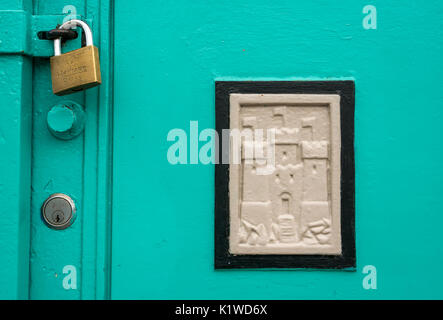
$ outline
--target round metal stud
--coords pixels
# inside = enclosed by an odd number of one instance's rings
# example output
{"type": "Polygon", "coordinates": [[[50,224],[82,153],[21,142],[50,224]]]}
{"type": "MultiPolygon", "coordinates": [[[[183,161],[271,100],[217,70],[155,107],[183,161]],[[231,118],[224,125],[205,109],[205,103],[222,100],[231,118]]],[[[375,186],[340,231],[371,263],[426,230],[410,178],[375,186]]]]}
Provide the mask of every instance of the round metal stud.
{"type": "Polygon", "coordinates": [[[85,115],[82,106],[72,101],[64,101],[56,105],[51,108],[47,115],[47,123],[49,131],[57,138],[61,139],[66,140],[72,139],[79,135],[84,130],[85,115]]]}

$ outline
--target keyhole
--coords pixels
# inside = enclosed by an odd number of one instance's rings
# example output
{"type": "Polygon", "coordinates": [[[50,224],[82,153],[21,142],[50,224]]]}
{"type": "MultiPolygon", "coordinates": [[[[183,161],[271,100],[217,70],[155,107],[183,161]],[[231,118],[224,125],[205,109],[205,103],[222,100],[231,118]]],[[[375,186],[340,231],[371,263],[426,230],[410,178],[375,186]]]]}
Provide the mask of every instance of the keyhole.
{"type": "Polygon", "coordinates": [[[63,222],[64,216],[63,212],[62,212],[59,210],[58,210],[54,212],[53,217],[53,223],[56,224],[61,224],[63,222]]]}

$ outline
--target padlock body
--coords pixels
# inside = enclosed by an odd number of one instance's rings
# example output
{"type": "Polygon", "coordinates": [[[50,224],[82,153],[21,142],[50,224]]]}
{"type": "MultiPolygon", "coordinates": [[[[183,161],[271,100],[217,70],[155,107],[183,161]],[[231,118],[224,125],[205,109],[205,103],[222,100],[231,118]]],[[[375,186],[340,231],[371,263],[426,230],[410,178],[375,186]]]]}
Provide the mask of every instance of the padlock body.
{"type": "Polygon", "coordinates": [[[50,58],[53,93],[60,96],[84,90],[101,84],[101,77],[98,50],[95,46],[91,45],[50,58]]]}

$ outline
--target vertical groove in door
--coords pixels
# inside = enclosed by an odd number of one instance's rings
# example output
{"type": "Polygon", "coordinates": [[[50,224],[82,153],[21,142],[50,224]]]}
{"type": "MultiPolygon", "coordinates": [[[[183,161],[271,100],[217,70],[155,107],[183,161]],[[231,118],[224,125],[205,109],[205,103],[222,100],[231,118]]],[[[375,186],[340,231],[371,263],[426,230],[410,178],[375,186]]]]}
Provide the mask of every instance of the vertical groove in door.
{"type": "MultiPolygon", "coordinates": [[[[33,97],[32,204],[31,213],[30,285],[29,294],[31,299],[105,299],[109,297],[110,221],[112,173],[112,88],[112,16],[111,12],[113,0],[71,0],[69,5],[76,8],[77,18],[87,20],[91,25],[95,43],[100,51],[100,60],[103,83],[97,88],[59,98],[52,93],[48,58],[34,58],[33,97]],[[51,107],[66,100],[72,100],[84,106],[86,118],[84,134],[69,141],[58,140],[47,131],[46,116],[51,107]],[[40,206],[51,193],[62,192],[72,196],[77,206],[77,219],[72,226],[65,230],[51,230],[41,221],[40,206]],[[65,266],[74,266],[77,273],[77,288],[66,289],[63,284],[63,279],[68,275],[63,272],[65,266]]],[[[66,4],[64,0],[34,2],[35,15],[62,15],[66,4]]],[[[65,46],[71,48],[80,45],[80,37],[65,46]]]]}

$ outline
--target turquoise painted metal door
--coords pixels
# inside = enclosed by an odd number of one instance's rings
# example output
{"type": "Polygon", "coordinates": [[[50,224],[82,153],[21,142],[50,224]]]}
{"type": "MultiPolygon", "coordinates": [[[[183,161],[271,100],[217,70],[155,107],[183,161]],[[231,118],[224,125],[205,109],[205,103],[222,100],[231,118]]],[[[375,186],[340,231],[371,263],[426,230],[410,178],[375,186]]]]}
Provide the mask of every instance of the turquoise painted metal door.
{"type": "MultiPolygon", "coordinates": [[[[438,236],[443,222],[441,192],[443,150],[441,140],[442,103],[443,5],[438,1],[297,1],[151,1],[62,0],[34,1],[0,0],[0,203],[0,299],[298,299],[441,298],[443,253],[438,236]],[[355,80],[356,239],[357,267],[355,271],[300,271],[214,270],[214,164],[192,163],[188,149],[188,164],[171,164],[168,160],[168,133],[174,129],[183,129],[191,140],[190,121],[198,121],[198,132],[215,126],[215,82],[219,80],[355,80]],[[51,42],[36,39],[37,31],[50,29],[72,14],[73,7],[77,17],[90,23],[99,50],[103,83],[100,87],[65,97],[55,97],[51,91],[49,57],[52,53],[51,42]],[[48,131],[47,116],[52,107],[67,100],[74,101],[84,107],[86,115],[85,130],[80,136],[68,141],[57,139],[48,131]],[[77,219],[71,227],[63,231],[49,229],[41,219],[40,208],[45,199],[54,192],[68,193],[78,206],[77,219]],[[377,270],[377,290],[364,287],[366,271],[377,270]],[[16,29],[19,37],[11,42],[9,34],[16,29]]],[[[79,39],[68,43],[64,50],[70,50],[81,45],[79,39]]]]}
{"type": "Polygon", "coordinates": [[[441,180],[443,176],[439,160],[442,156],[441,129],[443,94],[440,89],[442,65],[442,5],[439,1],[389,1],[171,1],[137,1],[115,3],[115,48],[112,252],[112,298],[222,299],[375,298],[441,298],[442,249],[437,236],[442,221],[441,180]],[[167,151],[173,142],[167,141],[168,132],[176,127],[185,130],[190,140],[190,121],[198,121],[199,131],[215,127],[214,80],[308,80],[352,79],[356,86],[355,146],[356,154],[356,236],[357,268],[355,272],[331,271],[282,271],[214,270],[214,166],[201,164],[171,165],[167,159],[167,151]],[[366,290],[363,285],[365,265],[376,267],[378,280],[376,290],[366,290]],[[374,10],[366,5],[374,5],[378,16],[371,22],[367,14],[374,10]]]}
{"type": "MultiPolygon", "coordinates": [[[[110,219],[110,171],[112,87],[112,54],[113,46],[111,34],[112,1],[95,0],[51,1],[6,1],[0,1],[0,104],[2,112],[0,123],[0,202],[4,204],[0,211],[0,299],[103,299],[109,297],[110,219]],[[53,55],[53,41],[38,39],[37,32],[51,30],[66,19],[84,19],[92,28],[95,43],[100,49],[102,77],[106,80],[101,87],[63,97],[56,96],[52,93],[49,57],[53,55]],[[53,193],[66,193],[73,199],[77,208],[77,218],[72,226],[64,230],[54,230],[47,227],[41,216],[41,205],[53,193]],[[86,116],[83,133],[71,140],[60,140],[49,132],[50,123],[55,128],[66,126],[66,119],[56,112],[49,116],[54,107],[77,104],[84,108],[86,116]]],[[[64,45],[64,52],[80,47],[80,37],[64,45]]]]}

